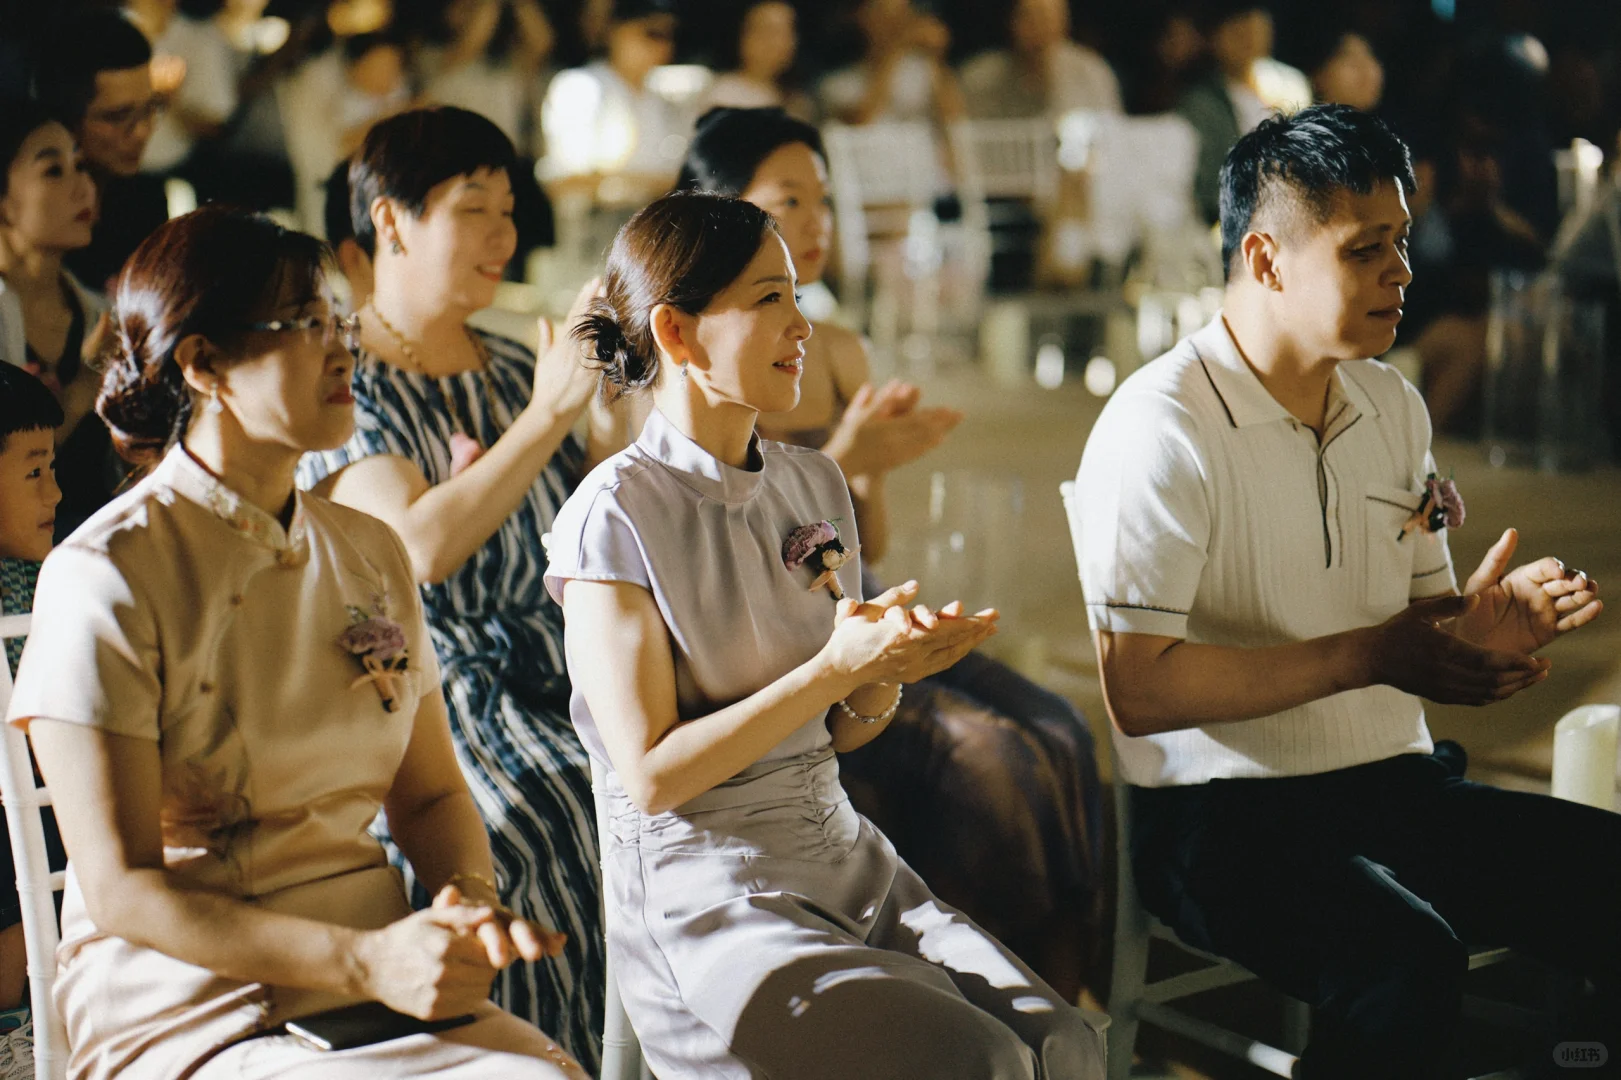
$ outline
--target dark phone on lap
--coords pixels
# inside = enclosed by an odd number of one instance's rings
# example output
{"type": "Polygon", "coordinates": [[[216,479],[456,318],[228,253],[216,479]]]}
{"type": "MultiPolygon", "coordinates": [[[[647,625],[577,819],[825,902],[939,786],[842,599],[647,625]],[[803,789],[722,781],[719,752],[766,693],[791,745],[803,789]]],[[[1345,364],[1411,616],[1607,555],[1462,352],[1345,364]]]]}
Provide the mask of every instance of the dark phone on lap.
{"type": "Polygon", "coordinates": [[[288,1021],[285,1026],[288,1032],[314,1049],[332,1051],[371,1045],[416,1034],[438,1032],[472,1023],[475,1017],[471,1014],[431,1021],[423,1020],[397,1012],[378,1002],[363,1002],[358,1004],[333,1009],[288,1021]]]}

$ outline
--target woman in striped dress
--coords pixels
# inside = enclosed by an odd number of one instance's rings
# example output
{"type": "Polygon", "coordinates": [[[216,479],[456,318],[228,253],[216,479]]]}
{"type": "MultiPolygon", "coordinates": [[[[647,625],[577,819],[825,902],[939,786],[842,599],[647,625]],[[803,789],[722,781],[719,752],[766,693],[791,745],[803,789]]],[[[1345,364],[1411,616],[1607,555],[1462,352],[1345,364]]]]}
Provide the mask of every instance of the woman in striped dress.
{"type": "MultiPolygon", "coordinates": [[[[546,596],[541,538],[585,469],[589,448],[569,430],[590,401],[596,381],[571,337],[542,323],[540,356],[520,344],[466,327],[469,314],[488,305],[516,243],[509,170],[514,160],[512,144],[490,121],[457,108],[405,112],[373,127],[349,172],[356,238],[375,260],[376,292],[360,313],[362,351],[354,377],[357,431],[341,449],[305,457],[299,484],[385,520],[400,534],[412,562],[439,662],[459,760],[488,827],[503,901],[518,914],[568,934],[565,955],[555,964],[510,966],[494,983],[497,1003],[547,1030],[593,1074],[599,1057],[604,969],[599,874],[588,761],[571,724],[560,609],[546,596]]],[[[413,884],[413,902],[424,907],[430,898],[413,884]]]]}

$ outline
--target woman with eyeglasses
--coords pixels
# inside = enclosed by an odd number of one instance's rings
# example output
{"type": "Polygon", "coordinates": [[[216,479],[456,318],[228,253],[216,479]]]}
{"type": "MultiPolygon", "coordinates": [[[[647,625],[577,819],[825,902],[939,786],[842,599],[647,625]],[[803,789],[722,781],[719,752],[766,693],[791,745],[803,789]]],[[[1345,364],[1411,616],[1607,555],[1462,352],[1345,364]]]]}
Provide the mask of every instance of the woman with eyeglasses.
{"type": "Polygon", "coordinates": [[[322,288],[327,256],[319,242],[239,211],[208,207],[167,223],[137,249],[119,278],[114,304],[119,353],[106,375],[97,407],[127,454],[155,467],[48,556],[39,578],[33,624],[6,719],[28,729],[70,857],[54,998],[68,1031],[75,1080],[274,1078],[584,1078],[584,1072],[548,1038],[485,1000],[497,970],[556,952],[557,937],[506,910],[495,894],[489,844],[453,752],[436,662],[406,551],[382,522],[294,489],[299,456],[340,445],[353,431],[352,355],[322,288]],[[355,1048],[332,1054],[302,1040],[288,1022],[318,1031],[317,1014],[367,1000],[386,1006],[355,1048]],[[381,809],[435,905],[413,914],[399,876],[367,828],[381,809]],[[466,1018],[446,1031],[426,1022],[466,1018]]]}
{"type": "MultiPolygon", "coordinates": [[[[304,459],[299,484],[388,522],[403,540],[445,679],[456,751],[494,845],[500,901],[523,916],[566,933],[567,949],[555,964],[504,970],[494,988],[497,1003],[551,1032],[590,1069],[599,1055],[604,967],[594,818],[587,757],[570,723],[560,608],[545,595],[542,538],[592,457],[611,453],[602,411],[593,412],[595,448],[570,433],[597,385],[577,342],[541,321],[539,356],[521,344],[468,327],[467,317],[490,304],[516,244],[510,176],[515,149],[491,120],[463,110],[446,107],[410,111],[381,122],[370,131],[349,175],[356,240],[374,261],[374,292],[360,312],[362,348],[355,376],[357,431],[344,445],[304,459]]],[[[435,882],[414,879],[417,906],[429,903],[435,882]]],[[[401,843],[392,853],[403,866],[409,853],[401,843]]]]}

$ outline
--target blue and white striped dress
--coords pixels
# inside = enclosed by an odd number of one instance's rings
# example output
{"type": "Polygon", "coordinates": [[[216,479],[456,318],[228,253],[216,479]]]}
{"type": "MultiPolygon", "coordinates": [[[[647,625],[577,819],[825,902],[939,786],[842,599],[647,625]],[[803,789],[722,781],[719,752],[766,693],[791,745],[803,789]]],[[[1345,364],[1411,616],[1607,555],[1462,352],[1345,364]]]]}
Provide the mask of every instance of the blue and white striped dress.
{"type": "MultiPolygon", "coordinates": [[[[496,977],[495,1002],[552,1035],[594,1075],[600,1058],[605,960],[600,912],[600,877],[588,759],[570,720],[561,610],[545,592],[542,536],[582,475],[584,446],[570,435],[543,469],[520,506],[469,560],[441,584],[422,586],[426,620],[439,658],[458,758],[489,831],[503,901],[517,913],[568,933],[565,955],[555,960],[515,964],[496,977]]],[[[361,355],[354,375],[357,432],[338,450],[305,456],[297,480],[306,489],[346,466],[370,455],[393,454],[412,462],[433,486],[451,478],[451,435],[461,429],[489,448],[531,398],[535,359],[528,349],[510,340],[479,332],[489,356],[487,377],[475,371],[434,379],[361,355]]],[[[431,899],[413,879],[380,818],[377,826],[395,862],[405,868],[414,906],[425,907],[431,899]]]]}

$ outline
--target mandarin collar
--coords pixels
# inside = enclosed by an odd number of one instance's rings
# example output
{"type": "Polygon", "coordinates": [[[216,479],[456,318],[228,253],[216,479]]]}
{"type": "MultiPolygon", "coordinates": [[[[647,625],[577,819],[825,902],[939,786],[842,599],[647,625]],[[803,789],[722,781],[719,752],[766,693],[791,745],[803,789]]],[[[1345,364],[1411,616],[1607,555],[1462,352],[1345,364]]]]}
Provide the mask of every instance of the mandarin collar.
{"type": "MultiPolygon", "coordinates": [[[[1276,421],[1288,421],[1294,418],[1269,392],[1243,357],[1225,321],[1224,314],[1219,312],[1208,324],[1193,335],[1192,340],[1197,355],[1233,426],[1239,428],[1276,421]]],[[[1335,367],[1330,383],[1326,415],[1330,421],[1341,418],[1343,426],[1359,415],[1379,416],[1378,410],[1367,393],[1341,363],[1335,367]]],[[[1331,422],[1325,424],[1325,432],[1337,426],[1331,422]]]]}
{"type": "Polygon", "coordinates": [[[764,477],[764,464],[758,433],[752,434],[747,457],[754,467],[743,470],[723,463],[681,431],[656,407],[650,414],[637,441],[638,447],[673,473],[685,484],[703,496],[725,503],[742,503],[753,497],[761,487],[764,477]]]}
{"type": "Polygon", "coordinates": [[[182,445],[177,443],[154,470],[153,480],[212,513],[244,538],[276,553],[279,562],[290,563],[307,556],[308,544],[303,493],[295,488],[293,496],[295,505],[290,527],[284,529],[279,520],[231,489],[193,457],[182,445]]]}

